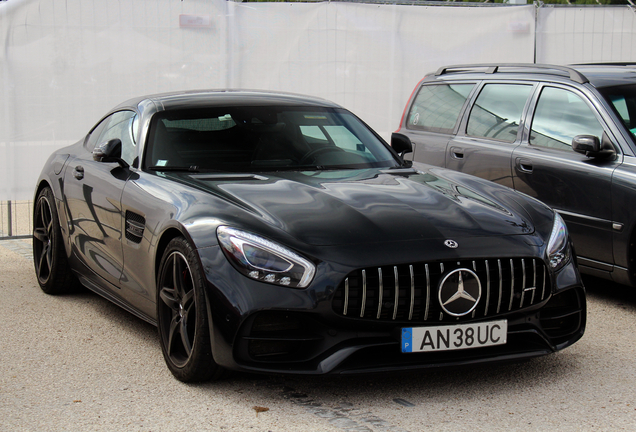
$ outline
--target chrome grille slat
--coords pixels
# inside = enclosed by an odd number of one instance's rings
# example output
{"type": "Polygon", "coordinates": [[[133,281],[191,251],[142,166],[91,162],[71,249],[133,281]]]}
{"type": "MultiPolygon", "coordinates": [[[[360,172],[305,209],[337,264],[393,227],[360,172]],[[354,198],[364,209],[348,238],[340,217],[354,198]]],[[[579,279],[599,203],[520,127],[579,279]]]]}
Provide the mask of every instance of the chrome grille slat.
{"type": "Polygon", "coordinates": [[[488,316],[488,311],[490,300],[490,274],[489,263],[486,259],[485,263],[487,279],[486,294],[486,305],[485,309],[484,316],[488,316]]]}
{"type": "Polygon", "coordinates": [[[502,300],[503,280],[503,275],[501,261],[502,260],[498,260],[499,280],[499,295],[498,300],[497,309],[496,313],[499,314],[502,300]]]}
{"type": "Polygon", "coordinates": [[[536,261],[537,260],[533,259],[533,286],[534,288],[532,292],[531,303],[532,305],[534,302],[534,301],[536,290],[536,261]]]}
{"type": "Polygon", "coordinates": [[[377,319],[380,319],[383,301],[383,283],[382,270],[379,266],[378,270],[379,284],[378,282],[379,290],[378,306],[377,315],[377,319]]]}
{"type": "Polygon", "coordinates": [[[408,316],[409,321],[412,320],[413,313],[415,300],[415,283],[413,265],[409,265],[410,278],[411,298],[410,304],[409,317],[408,316]]]}
{"type": "Polygon", "coordinates": [[[366,280],[366,270],[362,270],[363,288],[362,302],[361,309],[360,317],[363,318],[364,316],[366,304],[366,291],[367,287],[366,280]]]}
{"type": "Polygon", "coordinates": [[[344,304],[343,315],[347,315],[348,310],[349,290],[349,278],[346,278],[345,281],[345,297],[344,304]]]}
{"type": "Polygon", "coordinates": [[[543,273],[543,284],[541,300],[543,300],[545,295],[546,281],[546,270],[544,266],[543,273]]]}
{"type": "Polygon", "coordinates": [[[394,278],[395,282],[394,286],[395,288],[394,305],[393,318],[391,319],[395,320],[397,315],[399,302],[399,281],[398,270],[397,266],[394,266],[394,278]]]}
{"type": "Polygon", "coordinates": [[[339,315],[355,319],[370,319],[382,322],[409,322],[415,325],[419,323],[434,322],[451,323],[493,317],[502,313],[513,312],[539,304],[549,298],[551,289],[548,268],[542,259],[531,257],[523,258],[454,260],[435,262],[391,265],[356,270],[345,276],[333,295],[332,307],[339,315]],[[468,315],[458,317],[446,313],[440,304],[438,297],[439,284],[450,273],[461,268],[473,272],[481,282],[481,297],[476,307],[468,315]]]}
{"type": "Polygon", "coordinates": [[[524,307],[523,306],[526,290],[526,277],[525,260],[521,259],[522,267],[522,290],[520,304],[520,308],[524,307]]]}
{"type": "Polygon", "coordinates": [[[515,282],[514,284],[515,279],[514,264],[513,259],[510,259],[511,282],[510,298],[508,311],[511,311],[512,309],[513,302],[514,296],[515,282]]]}
{"type": "Polygon", "coordinates": [[[425,265],[426,275],[426,307],[424,317],[425,322],[428,318],[429,309],[430,301],[430,277],[429,268],[428,264],[425,265]]]}

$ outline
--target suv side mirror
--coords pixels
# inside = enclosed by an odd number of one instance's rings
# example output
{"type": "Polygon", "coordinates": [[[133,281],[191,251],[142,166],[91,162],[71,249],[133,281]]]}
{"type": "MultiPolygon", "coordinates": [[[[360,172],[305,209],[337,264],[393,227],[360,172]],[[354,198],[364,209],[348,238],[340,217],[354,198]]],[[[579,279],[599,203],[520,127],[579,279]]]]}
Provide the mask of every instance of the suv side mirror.
{"type": "Polygon", "coordinates": [[[128,168],[129,164],[122,159],[121,158],[122,148],[122,144],[120,139],[112,139],[98,145],[92,152],[94,160],[98,162],[117,162],[123,168],[128,168]]]}
{"type": "Polygon", "coordinates": [[[392,133],[391,138],[391,147],[403,158],[404,154],[413,152],[413,146],[409,138],[403,134],[397,133],[392,133]]]}
{"type": "Polygon", "coordinates": [[[607,134],[604,131],[602,141],[597,137],[592,135],[578,135],[573,138],[572,143],[572,147],[573,151],[580,153],[593,158],[613,158],[616,153],[607,134]]]}

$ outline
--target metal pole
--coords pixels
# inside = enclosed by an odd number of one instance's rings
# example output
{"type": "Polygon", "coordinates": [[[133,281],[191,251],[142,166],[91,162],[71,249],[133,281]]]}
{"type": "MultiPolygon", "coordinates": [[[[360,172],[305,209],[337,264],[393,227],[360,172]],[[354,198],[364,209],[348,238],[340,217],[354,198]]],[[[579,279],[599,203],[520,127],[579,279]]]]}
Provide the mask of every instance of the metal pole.
{"type": "Polygon", "coordinates": [[[12,203],[10,199],[8,202],[8,236],[12,238],[12,203]]]}

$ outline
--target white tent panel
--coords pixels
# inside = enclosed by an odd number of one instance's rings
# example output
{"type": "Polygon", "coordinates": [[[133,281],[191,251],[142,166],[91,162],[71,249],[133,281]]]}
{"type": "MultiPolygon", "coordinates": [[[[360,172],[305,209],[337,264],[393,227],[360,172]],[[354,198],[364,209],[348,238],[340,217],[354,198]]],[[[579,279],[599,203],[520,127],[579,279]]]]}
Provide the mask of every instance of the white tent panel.
{"type": "Polygon", "coordinates": [[[538,8],[539,27],[535,28],[535,6],[469,7],[372,5],[340,2],[324,3],[236,3],[223,0],[141,0],[131,1],[76,0],[14,0],[0,3],[0,92],[0,199],[30,199],[43,162],[53,150],[81,139],[106,111],[130,97],[158,92],[203,88],[246,88],[287,91],[325,97],[352,110],[387,139],[397,127],[406,99],[425,74],[447,64],[495,62],[533,62],[537,35],[537,61],[561,63],[576,61],[634,60],[634,14],[627,8],[538,8]]]}
{"type": "Polygon", "coordinates": [[[568,64],[599,62],[622,62],[636,60],[636,14],[632,9],[625,7],[574,7],[570,8],[560,7],[540,7],[538,11],[537,42],[537,63],[568,64]]]}

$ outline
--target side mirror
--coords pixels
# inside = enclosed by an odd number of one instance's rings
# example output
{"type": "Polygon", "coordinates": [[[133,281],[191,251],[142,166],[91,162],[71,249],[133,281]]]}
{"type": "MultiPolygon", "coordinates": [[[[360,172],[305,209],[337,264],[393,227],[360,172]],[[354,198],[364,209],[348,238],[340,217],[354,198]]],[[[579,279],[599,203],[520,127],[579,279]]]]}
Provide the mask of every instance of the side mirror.
{"type": "Polygon", "coordinates": [[[408,137],[402,134],[398,133],[392,133],[391,138],[391,147],[402,157],[407,153],[411,153],[413,150],[413,145],[408,137]]]}
{"type": "Polygon", "coordinates": [[[123,168],[128,168],[129,164],[124,161],[121,157],[122,151],[122,144],[120,139],[112,139],[98,145],[92,152],[94,160],[98,162],[117,162],[123,168]]]}
{"type": "Polygon", "coordinates": [[[613,158],[616,154],[614,147],[606,133],[603,133],[602,142],[598,137],[590,135],[578,135],[573,138],[572,143],[572,147],[573,151],[580,153],[592,158],[613,158]]]}

